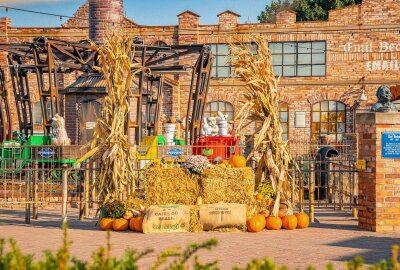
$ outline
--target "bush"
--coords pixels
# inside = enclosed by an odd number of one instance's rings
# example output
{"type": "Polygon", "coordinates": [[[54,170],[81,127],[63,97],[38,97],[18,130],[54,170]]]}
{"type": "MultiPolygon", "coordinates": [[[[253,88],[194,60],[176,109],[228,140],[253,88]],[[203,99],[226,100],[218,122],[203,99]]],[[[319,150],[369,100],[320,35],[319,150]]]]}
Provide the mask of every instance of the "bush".
{"type": "MultiPolygon", "coordinates": [[[[68,239],[67,228],[65,225],[64,230],[63,245],[55,254],[49,251],[44,251],[44,259],[39,261],[34,261],[32,255],[27,255],[22,253],[13,239],[8,239],[9,251],[5,252],[6,239],[0,239],[0,270],[40,270],[44,269],[49,270],[109,270],[113,269],[128,270],[134,270],[138,269],[137,262],[146,255],[154,251],[150,249],[139,252],[131,249],[127,249],[121,258],[111,257],[110,231],[108,232],[107,243],[107,248],[101,247],[98,251],[93,254],[91,261],[87,262],[79,260],[71,256],[69,250],[71,243],[68,239]]],[[[172,248],[164,251],[159,254],[154,264],[147,269],[155,270],[159,269],[178,270],[192,269],[199,270],[214,270],[219,269],[217,261],[205,264],[201,263],[196,253],[202,249],[210,250],[217,245],[217,240],[212,239],[200,244],[192,244],[182,251],[180,248],[172,248]]],[[[263,270],[288,269],[285,267],[279,267],[270,259],[252,260],[246,267],[242,268],[235,267],[234,270],[263,270]]],[[[398,246],[393,246],[393,257],[389,260],[383,260],[370,268],[372,270],[400,270],[398,259],[398,246]]],[[[348,270],[361,270],[365,269],[364,262],[360,256],[351,261],[346,263],[345,268],[348,270]]],[[[327,270],[333,270],[332,266],[328,265],[327,270]]],[[[308,267],[307,270],[313,270],[313,267],[308,267]]]]}

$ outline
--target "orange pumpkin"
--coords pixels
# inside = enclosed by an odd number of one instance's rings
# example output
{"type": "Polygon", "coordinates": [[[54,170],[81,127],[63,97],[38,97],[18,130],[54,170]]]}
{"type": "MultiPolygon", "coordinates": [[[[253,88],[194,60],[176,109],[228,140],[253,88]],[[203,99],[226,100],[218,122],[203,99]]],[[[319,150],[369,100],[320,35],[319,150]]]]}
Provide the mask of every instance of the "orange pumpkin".
{"type": "Polygon", "coordinates": [[[308,227],[310,222],[309,217],[306,213],[302,212],[296,214],[297,222],[297,228],[301,229],[306,228],[308,227]]]}
{"type": "Polygon", "coordinates": [[[282,225],[282,219],[278,217],[269,216],[266,221],[266,228],[269,230],[277,230],[281,229],[282,225]]]}
{"type": "Polygon", "coordinates": [[[130,219],[129,222],[129,228],[130,230],[135,231],[134,223],[136,218],[134,217],[130,219]]]}
{"type": "Polygon", "coordinates": [[[237,168],[241,168],[246,167],[246,158],[242,156],[238,155],[234,155],[236,156],[232,156],[230,160],[230,165],[231,163],[232,167],[237,168]]]}
{"type": "Polygon", "coordinates": [[[297,225],[297,219],[295,215],[288,215],[282,218],[282,222],[283,228],[290,230],[296,229],[297,225]]]}
{"type": "Polygon", "coordinates": [[[113,218],[106,217],[108,218],[102,218],[100,221],[100,228],[103,230],[112,230],[113,226],[113,218]]]}
{"type": "Polygon", "coordinates": [[[114,220],[112,225],[113,229],[113,230],[118,231],[123,231],[128,229],[129,225],[129,224],[128,220],[127,220],[123,218],[119,218],[114,220]]]}
{"type": "Polygon", "coordinates": [[[136,219],[135,217],[134,226],[135,230],[138,232],[143,232],[143,221],[144,217],[137,217],[136,219]]]}
{"type": "Polygon", "coordinates": [[[282,217],[286,216],[286,211],[284,210],[279,210],[278,215],[279,218],[284,218],[282,217]]]}
{"type": "Polygon", "coordinates": [[[263,215],[259,214],[258,214],[247,220],[247,228],[249,232],[259,232],[263,230],[265,228],[266,224],[266,219],[263,215]]]}

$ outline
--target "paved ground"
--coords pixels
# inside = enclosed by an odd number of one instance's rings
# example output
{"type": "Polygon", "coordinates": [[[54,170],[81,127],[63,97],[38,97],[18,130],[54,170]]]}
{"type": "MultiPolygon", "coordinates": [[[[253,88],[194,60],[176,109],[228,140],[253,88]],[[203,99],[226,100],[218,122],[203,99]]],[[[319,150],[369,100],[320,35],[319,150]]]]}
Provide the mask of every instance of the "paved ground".
{"type": "MultiPolygon", "coordinates": [[[[268,257],[272,258],[280,265],[286,265],[293,269],[298,267],[303,269],[310,264],[322,270],[329,261],[337,267],[342,270],[344,261],[360,255],[367,259],[368,264],[390,256],[390,249],[393,244],[400,244],[400,233],[375,233],[357,230],[356,221],[346,214],[323,210],[319,210],[316,215],[319,222],[312,225],[312,227],[305,230],[285,231],[266,231],[258,234],[242,233],[199,233],[151,235],[147,235],[130,232],[112,233],[112,245],[113,255],[121,255],[126,248],[144,249],[148,247],[153,248],[157,251],[176,246],[183,246],[193,242],[200,242],[212,238],[218,238],[219,244],[212,252],[204,251],[200,256],[203,262],[219,259],[221,268],[228,269],[234,266],[243,266],[253,258],[260,258],[268,257]]],[[[56,250],[61,244],[62,232],[59,227],[60,223],[60,210],[39,210],[39,220],[32,220],[31,225],[24,225],[24,210],[10,210],[0,209],[0,238],[14,238],[23,251],[41,256],[41,251],[45,249],[56,250]]],[[[95,221],[93,219],[81,222],[77,220],[77,211],[72,209],[70,213],[70,226],[69,235],[73,242],[72,249],[73,255],[81,259],[89,259],[93,251],[106,243],[106,233],[94,228],[95,221]]],[[[144,266],[150,265],[156,256],[152,254],[143,259],[140,264],[144,266]]]]}

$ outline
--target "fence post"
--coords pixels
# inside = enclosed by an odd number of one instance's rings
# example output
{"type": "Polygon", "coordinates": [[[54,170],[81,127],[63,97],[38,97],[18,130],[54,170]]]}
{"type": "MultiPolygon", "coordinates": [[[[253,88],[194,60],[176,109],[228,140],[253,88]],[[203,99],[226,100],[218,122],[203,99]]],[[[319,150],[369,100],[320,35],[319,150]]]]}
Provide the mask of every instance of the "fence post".
{"type": "Polygon", "coordinates": [[[85,174],[84,181],[84,203],[85,201],[84,210],[84,216],[87,218],[89,215],[89,205],[90,197],[89,199],[90,179],[90,166],[87,162],[85,165],[84,176],[85,174]]]}
{"type": "Polygon", "coordinates": [[[309,191],[309,204],[310,218],[310,222],[314,222],[315,221],[314,204],[314,200],[315,182],[315,172],[314,174],[315,168],[315,164],[311,163],[310,166],[310,172],[309,191]]]}
{"type": "Polygon", "coordinates": [[[300,166],[299,183],[299,211],[300,213],[304,211],[304,205],[303,207],[304,199],[304,195],[303,178],[303,162],[304,161],[300,160],[300,166]]]}
{"type": "Polygon", "coordinates": [[[26,196],[25,215],[25,224],[30,224],[31,207],[30,200],[30,193],[31,185],[30,180],[31,182],[30,168],[30,163],[27,163],[26,170],[26,196]]]}
{"type": "Polygon", "coordinates": [[[33,219],[38,219],[38,173],[39,165],[37,161],[35,161],[34,164],[34,169],[33,188],[33,196],[34,200],[33,209],[33,219]]]}
{"type": "Polygon", "coordinates": [[[67,208],[68,190],[68,175],[67,166],[68,165],[64,164],[62,166],[62,224],[65,224],[67,221],[67,208]]]}
{"type": "Polygon", "coordinates": [[[291,172],[291,202],[293,208],[295,204],[295,180],[296,168],[294,168],[291,172]]]}
{"type": "Polygon", "coordinates": [[[343,172],[340,172],[339,184],[340,188],[339,190],[340,194],[339,199],[339,210],[342,211],[344,210],[344,189],[343,176],[343,172]]]}

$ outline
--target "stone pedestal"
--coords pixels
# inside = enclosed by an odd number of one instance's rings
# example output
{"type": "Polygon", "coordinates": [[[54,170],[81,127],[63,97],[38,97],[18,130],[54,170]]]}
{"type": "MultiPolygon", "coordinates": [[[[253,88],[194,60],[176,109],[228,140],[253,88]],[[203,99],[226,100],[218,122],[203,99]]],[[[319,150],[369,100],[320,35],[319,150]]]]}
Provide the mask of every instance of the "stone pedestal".
{"type": "Polygon", "coordinates": [[[358,147],[359,159],[367,161],[366,171],[359,171],[359,227],[363,229],[374,231],[400,231],[400,159],[382,157],[382,134],[385,132],[400,132],[400,113],[358,113],[356,119],[359,138],[359,143],[358,147]]]}

